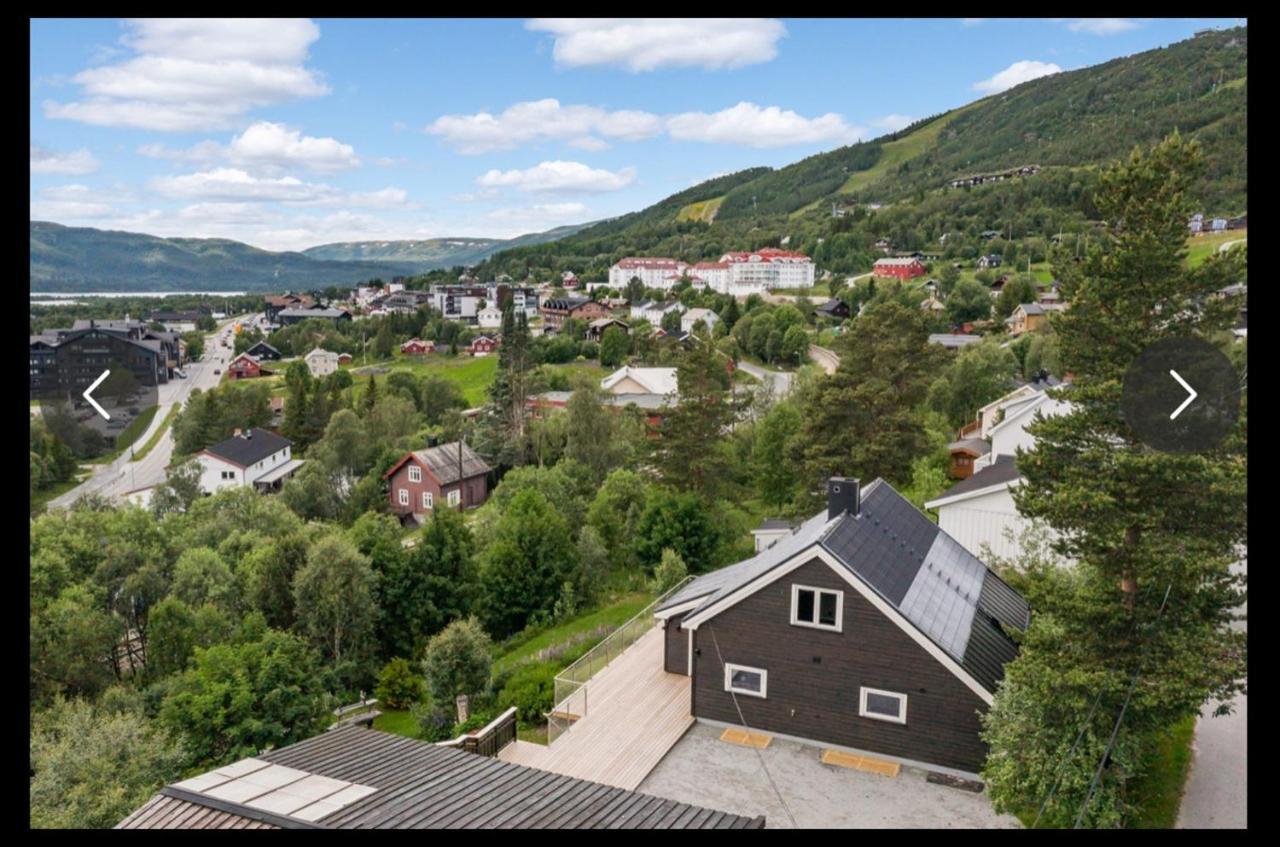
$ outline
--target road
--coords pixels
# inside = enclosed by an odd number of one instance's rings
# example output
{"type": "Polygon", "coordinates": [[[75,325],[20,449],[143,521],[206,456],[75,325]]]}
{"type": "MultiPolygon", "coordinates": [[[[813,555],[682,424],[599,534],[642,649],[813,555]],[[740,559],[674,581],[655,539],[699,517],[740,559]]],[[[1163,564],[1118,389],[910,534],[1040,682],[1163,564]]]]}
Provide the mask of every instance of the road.
{"type": "Polygon", "coordinates": [[[838,356],[831,350],[814,345],[810,345],[808,353],[809,357],[822,368],[828,374],[833,374],[838,366],[839,360],[838,356]]]}
{"type": "Polygon", "coordinates": [[[745,361],[739,361],[737,367],[759,380],[766,385],[770,387],[771,399],[776,401],[786,395],[791,390],[794,374],[789,372],[770,370],[745,361]]]}
{"type": "MultiPolygon", "coordinates": [[[[170,427],[163,435],[152,450],[140,461],[133,461],[129,452],[105,465],[99,466],[90,478],[74,489],[50,501],[49,508],[68,508],[79,498],[89,494],[98,494],[115,499],[131,491],[156,485],[164,480],[174,446],[170,427]]],[[[134,442],[136,447],[142,447],[163,423],[172,407],[184,403],[195,387],[206,391],[216,386],[222,377],[213,370],[224,371],[231,358],[231,349],[221,347],[220,340],[232,338],[232,327],[237,319],[228,319],[213,333],[206,336],[206,349],[201,360],[189,363],[185,370],[187,379],[176,378],[159,387],[159,407],[148,430],[134,442]]]]}
{"type": "MultiPolygon", "coordinates": [[[[1187,829],[1212,829],[1245,828],[1247,824],[1247,695],[1236,696],[1233,713],[1219,717],[1211,716],[1218,703],[1206,704],[1197,722],[1192,745],[1193,756],[1176,826],[1187,829]]],[[[1242,559],[1233,569],[1241,572],[1247,571],[1247,560],[1242,559]]],[[[1247,621],[1241,620],[1232,623],[1234,629],[1247,630],[1247,621]]],[[[1247,603],[1240,608],[1242,616],[1247,610],[1247,603]]]]}
{"type": "Polygon", "coordinates": [[[1219,247],[1219,252],[1225,252],[1233,245],[1247,241],[1247,238],[1241,238],[1225,242],[1219,247]]]}

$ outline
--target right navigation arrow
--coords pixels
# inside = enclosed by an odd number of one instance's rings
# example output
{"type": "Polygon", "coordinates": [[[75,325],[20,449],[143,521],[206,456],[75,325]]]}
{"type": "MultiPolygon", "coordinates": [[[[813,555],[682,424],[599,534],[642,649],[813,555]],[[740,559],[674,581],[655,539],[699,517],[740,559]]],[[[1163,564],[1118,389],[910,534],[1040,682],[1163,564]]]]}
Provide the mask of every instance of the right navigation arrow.
{"type": "Polygon", "coordinates": [[[109,414],[90,396],[92,391],[96,389],[110,374],[110,370],[106,370],[84,391],[82,395],[87,402],[92,405],[94,409],[108,421],[111,419],[109,414]]]}
{"type": "Polygon", "coordinates": [[[1195,400],[1198,394],[1175,370],[1169,370],[1170,375],[1187,391],[1189,396],[1170,414],[1170,420],[1176,419],[1181,412],[1195,400]]]}

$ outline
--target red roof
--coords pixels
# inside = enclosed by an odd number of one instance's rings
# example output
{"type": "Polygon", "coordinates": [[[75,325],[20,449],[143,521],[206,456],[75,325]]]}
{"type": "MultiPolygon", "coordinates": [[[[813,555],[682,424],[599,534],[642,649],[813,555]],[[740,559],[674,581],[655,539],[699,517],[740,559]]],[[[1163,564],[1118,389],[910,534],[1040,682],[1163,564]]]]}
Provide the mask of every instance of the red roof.
{"type": "Polygon", "coordinates": [[[762,248],[761,250],[750,252],[731,252],[724,255],[722,261],[730,263],[750,262],[753,256],[765,261],[789,261],[806,262],[811,261],[807,255],[800,253],[785,251],[775,248],[762,248]]]}
{"type": "Polygon", "coordinates": [[[726,269],[730,266],[728,262],[700,262],[692,266],[695,269],[726,269]]]}

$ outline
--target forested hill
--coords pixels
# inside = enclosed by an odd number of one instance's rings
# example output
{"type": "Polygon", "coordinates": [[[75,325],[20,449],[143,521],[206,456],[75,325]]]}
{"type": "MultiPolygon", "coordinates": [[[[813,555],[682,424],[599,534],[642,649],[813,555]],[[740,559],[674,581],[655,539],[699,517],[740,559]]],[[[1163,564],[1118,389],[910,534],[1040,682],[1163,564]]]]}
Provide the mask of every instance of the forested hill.
{"type": "Polygon", "coordinates": [[[389,262],[412,267],[418,272],[434,269],[473,265],[501,250],[553,241],[576,233],[593,224],[585,223],[558,227],[544,232],[527,234],[510,239],[476,238],[467,237],[412,240],[347,242],[324,244],[301,251],[303,255],[319,260],[389,262]]]}
{"type": "Polygon", "coordinates": [[[875,238],[890,236],[896,249],[941,249],[940,236],[952,233],[947,252],[978,249],[970,242],[985,230],[1011,231],[1015,240],[1083,229],[1094,213],[1087,200],[1099,166],[1123,156],[1136,145],[1148,147],[1175,130],[1202,143],[1207,169],[1198,198],[1208,214],[1236,215],[1247,211],[1247,28],[1210,32],[1172,45],[1090,67],[1037,79],[882,137],[819,154],[779,169],[756,168],[705,182],[643,210],[589,228],[556,242],[496,253],[481,272],[544,276],[570,269],[589,279],[602,278],[613,261],[631,254],[676,255],[689,261],[712,258],[728,250],[776,245],[789,235],[789,247],[810,253],[824,267],[838,272],[869,268],[875,238]],[[1042,168],[1037,174],[969,188],[950,188],[953,179],[1002,172],[1031,165],[1042,168]]]}

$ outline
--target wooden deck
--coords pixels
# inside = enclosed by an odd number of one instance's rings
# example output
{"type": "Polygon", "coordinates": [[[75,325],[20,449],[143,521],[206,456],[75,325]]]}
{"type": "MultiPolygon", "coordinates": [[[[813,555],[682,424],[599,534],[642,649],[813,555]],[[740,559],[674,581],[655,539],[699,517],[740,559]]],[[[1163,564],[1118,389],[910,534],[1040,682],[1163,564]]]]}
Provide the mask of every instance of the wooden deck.
{"type": "MultiPolygon", "coordinates": [[[[633,791],[694,722],[690,712],[690,677],[663,671],[663,631],[656,626],[586,683],[586,714],[550,746],[520,741],[506,745],[498,755],[501,759],[633,791]]],[[[562,709],[581,714],[583,698],[581,690],[565,704],[556,704],[562,709]]]]}

